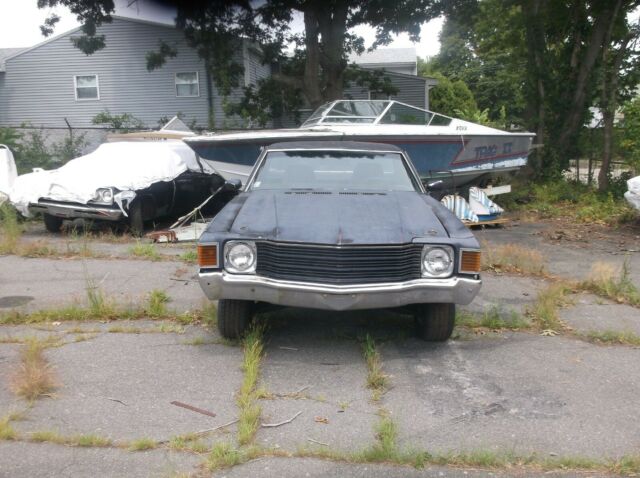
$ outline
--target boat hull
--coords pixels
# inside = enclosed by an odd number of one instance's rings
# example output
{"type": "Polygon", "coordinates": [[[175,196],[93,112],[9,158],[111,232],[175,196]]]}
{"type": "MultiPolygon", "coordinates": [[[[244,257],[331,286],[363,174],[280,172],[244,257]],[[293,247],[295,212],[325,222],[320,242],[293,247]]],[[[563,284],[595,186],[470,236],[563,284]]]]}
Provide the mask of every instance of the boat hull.
{"type": "Polygon", "coordinates": [[[187,143],[225,177],[230,178],[246,179],[259,154],[262,147],[278,142],[309,140],[339,141],[344,140],[392,144],[406,151],[424,181],[442,180],[447,188],[476,184],[494,176],[514,171],[526,165],[533,135],[521,134],[435,136],[415,135],[351,134],[342,132],[285,130],[272,135],[264,134],[249,137],[238,135],[232,138],[217,137],[186,139],[187,143]]]}

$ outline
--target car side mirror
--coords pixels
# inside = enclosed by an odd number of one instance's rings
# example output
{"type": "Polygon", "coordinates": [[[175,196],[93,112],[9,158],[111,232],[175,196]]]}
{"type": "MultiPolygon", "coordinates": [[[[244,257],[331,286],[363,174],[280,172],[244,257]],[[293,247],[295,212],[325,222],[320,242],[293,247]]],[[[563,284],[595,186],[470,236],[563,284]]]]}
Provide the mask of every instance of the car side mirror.
{"type": "Polygon", "coordinates": [[[236,192],[240,190],[242,186],[242,184],[241,180],[237,179],[230,179],[225,181],[223,188],[226,191],[234,191],[236,192]]]}

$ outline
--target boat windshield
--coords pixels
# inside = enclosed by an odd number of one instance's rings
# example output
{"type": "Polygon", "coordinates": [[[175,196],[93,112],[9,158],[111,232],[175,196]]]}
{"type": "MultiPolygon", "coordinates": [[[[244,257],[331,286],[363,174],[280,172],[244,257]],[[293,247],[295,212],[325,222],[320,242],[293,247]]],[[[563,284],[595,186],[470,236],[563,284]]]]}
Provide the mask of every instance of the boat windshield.
{"type": "Polygon", "coordinates": [[[298,151],[273,151],[268,153],[251,185],[251,190],[338,191],[360,190],[369,191],[412,191],[416,189],[406,165],[400,153],[387,153],[352,151],[322,151],[314,150],[298,151]]]}
{"type": "Polygon", "coordinates": [[[399,102],[391,100],[341,100],[323,105],[316,110],[302,126],[308,126],[324,124],[391,124],[437,126],[448,126],[452,119],[445,116],[399,102]]]}

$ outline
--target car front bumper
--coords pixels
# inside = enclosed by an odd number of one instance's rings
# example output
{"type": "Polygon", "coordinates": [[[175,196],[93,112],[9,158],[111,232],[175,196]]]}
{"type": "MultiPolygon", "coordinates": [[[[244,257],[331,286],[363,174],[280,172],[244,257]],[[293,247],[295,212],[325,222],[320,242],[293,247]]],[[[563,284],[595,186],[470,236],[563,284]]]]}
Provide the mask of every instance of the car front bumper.
{"type": "Polygon", "coordinates": [[[200,271],[199,282],[207,297],[212,300],[225,299],[248,300],[285,306],[311,308],[329,310],[344,310],[390,308],[422,303],[452,303],[465,305],[471,302],[480,290],[482,280],[463,277],[454,277],[443,279],[420,279],[397,283],[364,284],[343,286],[278,280],[252,275],[231,274],[223,271],[209,272],[200,271]]]}
{"type": "Polygon", "coordinates": [[[119,221],[125,218],[123,211],[116,206],[112,207],[104,206],[90,205],[75,203],[68,203],[42,200],[37,203],[33,203],[29,204],[29,211],[32,212],[46,213],[56,217],[72,219],[79,218],[113,221],[119,221]]]}

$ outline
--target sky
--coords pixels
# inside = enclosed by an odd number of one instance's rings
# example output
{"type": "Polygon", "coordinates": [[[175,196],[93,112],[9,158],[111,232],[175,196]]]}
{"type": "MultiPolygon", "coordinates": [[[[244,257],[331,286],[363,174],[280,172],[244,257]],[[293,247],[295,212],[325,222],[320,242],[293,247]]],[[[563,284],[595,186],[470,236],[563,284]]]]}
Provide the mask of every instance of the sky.
{"type": "MultiPolygon", "coordinates": [[[[30,47],[45,40],[40,31],[39,27],[51,13],[55,13],[62,19],[56,26],[54,35],[58,35],[79,26],[74,16],[68,9],[61,7],[54,9],[37,9],[37,0],[0,0],[0,48],[30,47]]],[[[439,49],[439,42],[438,37],[444,21],[440,18],[423,25],[421,33],[421,41],[415,44],[411,42],[406,34],[396,37],[393,43],[387,46],[397,48],[415,46],[418,56],[425,58],[437,54],[439,49]]],[[[116,14],[126,16],[171,23],[174,15],[171,10],[158,7],[148,0],[140,0],[130,7],[131,0],[116,0],[116,14]]],[[[375,36],[373,28],[363,26],[355,29],[355,33],[364,37],[367,47],[373,42],[375,36]]],[[[301,28],[302,22],[296,22],[292,27],[301,28]]]]}

